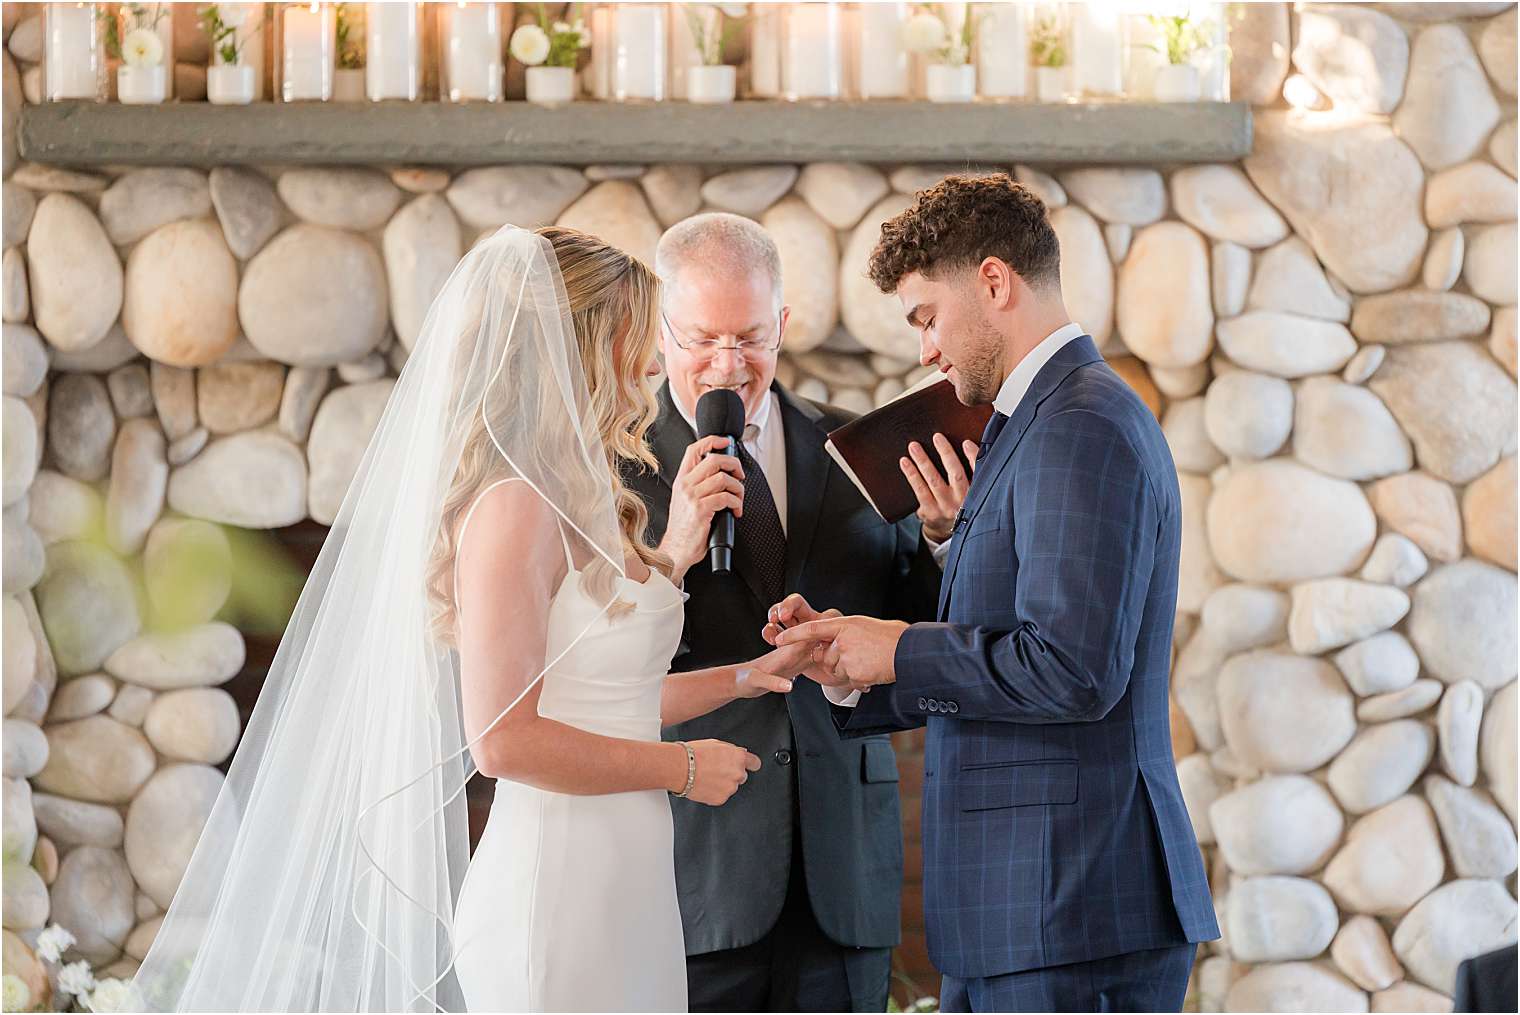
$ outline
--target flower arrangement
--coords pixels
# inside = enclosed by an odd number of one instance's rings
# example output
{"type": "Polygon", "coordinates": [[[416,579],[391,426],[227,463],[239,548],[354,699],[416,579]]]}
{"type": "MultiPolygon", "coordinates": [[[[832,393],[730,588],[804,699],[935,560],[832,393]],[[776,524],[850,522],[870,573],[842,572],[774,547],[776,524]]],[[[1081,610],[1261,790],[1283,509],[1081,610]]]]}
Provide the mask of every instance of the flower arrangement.
{"type": "MultiPolygon", "coordinates": [[[[143,1010],[142,1001],[131,981],[113,977],[98,979],[87,960],[62,963],[62,954],[76,943],[75,935],[55,922],[38,934],[34,949],[36,957],[51,968],[50,977],[54,985],[54,1001],[60,1004],[59,1010],[75,1010],[91,1012],[122,1012],[143,1010]]],[[[45,999],[34,998],[23,978],[7,972],[3,977],[4,1012],[35,1011],[45,999]]]]}
{"type": "Polygon", "coordinates": [[[910,52],[926,56],[935,64],[954,66],[968,64],[973,48],[976,20],[968,9],[957,32],[953,31],[943,14],[937,12],[933,6],[925,4],[902,25],[904,47],[910,52]]]}
{"type": "Polygon", "coordinates": [[[1044,68],[1061,68],[1066,66],[1069,57],[1064,29],[1057,14],[1043,12],[1035,18],[1030,34],[1030,59],[1034,66],[1044,68]]]}
{"type": "Polygon", "coordinates": [[[347,3],[338,3],[335,12],[335,26],[336,66],[338,70],[362,70],[364,66],[364,53],[362,44],[363,28],[362,13],[355,10],[360,5],[347,3]]]}
{"type": "Polygon", "coordinates": [[[1189,63],[1195,54],[1211,45],[1215,27],[1212,22],[1195,20],[1187,15],[1148,15],[1147,19],[1162,41],[1162,45],[1151,45],[1147,47],[1165,56],[1169,65],[1178,65],[1189,63]]]}
{"type": "Polygon", "coordinates": [[[262,23],[251,33],[240,38],[238,32],[239,24],[229,24],[225,21],[218,4],[210,4],[200,10],[200,20],[204,30],[211,41],[212,50],[222,65],[232,66],[240,63],[244,49],[249,39],[263,29],[262,23]]]}
{"type": "Polygon", "coordinates": [[[722,4],[714,5],[684,4],[682,8],[693,43],[699,54],[703,66],[721,66],[723,54],[734,34],[742,29],[747,19],[747,4],[722,4]]]}
{"type": "Polygon", "coordinates": [[[100,14],[105,23],[105,46],[108,56],[121,61],[131,67],[147,68],[160,66],[164,58],[163,42],[157,33],[157,26],[169,13],[164,4],[128,3],[121,5],[120,20],[108,10],[102,10],[100,14]]]}
{"type": "Polygon", "coordinates": [[[576,4],[570,8],[571,21],[558,21],[551,23],[544,5],[540,2],[537,6],[537,22],[520,25],[512,34],[509,44],[511,55],[529,68],[541,66],[571,68],[575,66],[580,50],[590,46],[590,36],[583,20],[576,15],[576,4]]]}

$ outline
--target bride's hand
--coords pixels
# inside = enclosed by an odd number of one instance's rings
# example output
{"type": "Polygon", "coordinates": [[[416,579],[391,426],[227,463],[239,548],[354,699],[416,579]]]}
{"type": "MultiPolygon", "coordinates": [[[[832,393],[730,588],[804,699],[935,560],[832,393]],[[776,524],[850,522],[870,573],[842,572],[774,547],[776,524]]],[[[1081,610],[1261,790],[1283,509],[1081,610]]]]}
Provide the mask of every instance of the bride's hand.
{"type": "Polygon", "coordinates": [[[794,679],[790,674],[800,672],[800,667],[788,667],[775,665],[786,650],[778,650],[758,659],[747,666],[739,667],[736,672],[734,692],[736,698],[744,699],[760,697],[768,693],[788,693],[793,689],[794,679]],[[781,673],[789,674],[782,677],[781,673]]]}
{"type": "Polygon", "coordinates": [[[748,778],[750,772],[758,771],[761,767],[761,760],[749,751],[729,743],[717,740],[702,740],[689,743],[696,758],[695,780],[687,796],[694,801],[715,807],[726,802],[748,778]]]}
{"type": "MultiPolygon", "coordinates": [[[[755,662],[755,666],[764,668],[773,657],[783,657],[783,664],[772,664],[776,672],[801,673],[822,686],[845,686],[849,682],[824,664],[824,655],[830,643],[816,641],[781,647],[755,662]]],[[[841,617],[842,613],[836,609],[817,611],[799,594],[793,593],[780,603],[772,606],[768,612],[768,621],[762,632],[763,639],[773,646],[783,630],[811,621],[841,617]]]]}

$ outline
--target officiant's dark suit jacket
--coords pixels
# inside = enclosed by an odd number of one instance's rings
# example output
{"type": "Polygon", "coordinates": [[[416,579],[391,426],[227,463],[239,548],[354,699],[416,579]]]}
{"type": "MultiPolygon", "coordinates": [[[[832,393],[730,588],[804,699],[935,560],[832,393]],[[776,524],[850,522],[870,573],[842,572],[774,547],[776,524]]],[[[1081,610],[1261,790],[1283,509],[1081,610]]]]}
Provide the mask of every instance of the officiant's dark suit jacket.
{"type": "Polygon", "coordinates": [[[1168,681],[1180,555],[1181,497],[1168,446],[1150,410],[1103,361],[1090,337],[1081,337],[1059,350],[1039,373],[977,469],[947,558],[937,623],[916,625],[903,634],[895,656],[896,682],[863,695],[857,708],[834,710],[847,732],[871,733],[927,725],[923,814],[925,905],[929,955],[940,972],[967,980],[1209,940],[1219,936],[1208,883],[1172,761],[1168,711],[1168,681]]]}
{"type": "MultiPolygon", "coordinates": [[[[741,700],[665,731],[667,740],[718,739],[741,745],[761,757],[763,767],[721,808],[673,799],[677,884],[688,955],[742,947],[760,940],[776,923],[786,899],[795,835],[799,830],[808,894],[818,925],[837,944],[869,949],[898,944],[903,859],[896,759],[887,735],[847,741],[839,737],[818,684],[799,678],[792,693],[741,700]]],[[[786,592],[801,592],[815,608],[907,620],[933,618],[941,572],[912,518],[895,525],[885,523],[823,449],[827,433],[853,418],[848,412],[799,398],[777,384],[787,472],[786,592]]],[[[771,602],[735,553],[735,573],[716,576],[703,560],[687,572],[685,631],[672,669],[684,671],[751,660],[772,650],[760,637],[771,602]]],[[[676,409],[667,384],[659,391],[660,415],[649,439],[661,465],[658,474],[629,474],[626,482],[650,507],[649,542],[658,543],[668,523],[671,491],[683,456],[696,436],[676,409]]]]}

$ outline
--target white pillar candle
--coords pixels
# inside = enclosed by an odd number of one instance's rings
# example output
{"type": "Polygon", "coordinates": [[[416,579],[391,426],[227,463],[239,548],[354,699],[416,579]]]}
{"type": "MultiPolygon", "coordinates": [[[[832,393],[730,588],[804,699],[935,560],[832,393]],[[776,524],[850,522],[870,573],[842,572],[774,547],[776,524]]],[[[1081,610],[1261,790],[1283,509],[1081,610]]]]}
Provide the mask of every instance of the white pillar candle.
{"type": "Polygon", "coordinates": [[[1116,96],[1123,93],[1123,69],[1122,16],[1116,2],[1088,2],[1074,5],[1072,29],[1072,46],[1076,88],[1085,96],[1116,96]]]}
{"type": "Polygon", "coordinates": [[[979,4],[975,14],[979,18],[975,43],[977,52],[977,75],[979,90],[983,96],[995,98],[1024,98],[1028,90],[1028,38],[1026,30],[1026,12],[1022,4],[1011,2],[979,4]]]}
{"type": "Polygon", "coordinates": [[[666,94],[667,52],[666,8],[658,4],[620,4],[614,9],[613,54],[611,73],[612,97],[618,100],[663,100],[666,94]]]}
{"type": "Polygon", "coordinates": [[[1129,16],[1127,45],[1128,53],[1124,77],[1126,94],[1132,98],[1150,99],[1155,97],[1155,82],[1159,70],[1167,64],[1163,36],[1152,23],[1149,15],[1139,14],[1129,16]]]}
{"type": "Polygon", "coordinates": [[[687,72],[690,68],[704,66],[704,56],[692,31],[692,17],[700,20],[704,37],[713,38],[721,29],[721,14],[716,5],[673,3],[669,9],[671,98],[682,99],[688,98],[687,72]]]}
{"type": "Polygon", "coordinates": [[[332,94],[334,66],[335,30],[335,9],[318,4],[287,7],[283,12],[281,49],[282,95],[284,101],[328,101],[332,94]]]}
{"type": "Polygon", "coordinates": [[[591,9],[588,26],[591,36],[591,49],[590,62],[587,68],[587,89],[593,97],[604,100],[610,98],[610,65],[612,11],[604,6],[598,6],[591,9]]]}
{"type": "Polygon", "coordinates": [[[500,101],[503,96],[503,64],[500,20],[495,3],[457,3],[446,8],[448,22],[444,32],[444,46],[449,98],[453,101],[483,100],[500,101]]]}
{"type": "Polygon", "coordinates": [[[420,46],[421,28],[418,2],[378,2],[368,4],[366,15],[366,95],[372,101],[390,99],[415,100],[418,96],[420,72],[420,46]]]}
{"type": "Polygon", "coordinates": [[[781,87],[780,61],[781,11],[778,5],[753,5],[751,9],[750,58],[750,91],[753,96],[763,98],[774,98],[780,95],[781,87]]]}
{"type": "Polygon", "coordinates": [[[76,99],[97,99],[99,95],[99,76],[103,55],[96,27],[96,9],[94,4],[74,3],[51,3],[46,13],[45,65],[47,97],[51,100],[76,99]]]}
{"type": "Polygon", "coordinates": [[[783,94],[790,100],[822,98],[839,98],[842,91],[842,30],[839,6],[834,3],[795,3],[788,5],[783,26],[781,58],[783,94]]]}
{"type": "Polygon", "coordinates": [[[902,40],[903,26],[910,14],[909,3],[863,3],[857,13],[857,93],[861,99],[902,98],[908,94],[910,59],[902,40]]]}

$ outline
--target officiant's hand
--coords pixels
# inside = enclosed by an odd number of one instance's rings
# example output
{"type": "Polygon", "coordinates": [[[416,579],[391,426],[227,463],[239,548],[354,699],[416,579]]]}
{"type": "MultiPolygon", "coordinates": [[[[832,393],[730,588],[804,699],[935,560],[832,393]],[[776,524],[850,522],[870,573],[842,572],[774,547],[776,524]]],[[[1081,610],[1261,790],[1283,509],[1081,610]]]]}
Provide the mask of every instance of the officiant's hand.
{"type": "Polygon", "coordinates": [[[873,686],[895,682],[895,652],[902,634],[909,625],[899,621],[889,621],[857,616],[816,619],[783,631],[775,638],[778,648],[808,642],[824,646],[819,660],[821,667],[856,690],[867,690],[873,686]]]}
{"type": "MultiPolygon", "coordinates": [[[[815,620],[842,617],[842,613],[836,608],[821,612],[814,609],[801,594],[794,593],[769,609],[766,624],[762,631],[762,637],[769,644],[775,645],[781,632],[789,627],[815,620]]],[[[847,681],[822,665],[822,656],[828,645],[816,642],[800,642],[793,646],[777,651],[797,653],[797,666],[792,672],[799,672],[823,686],[845,686],[847,681]]]]}
{"type": "Polygon", "coordinates": [[[674,566],[673,580],[679,584],[685,572],[705,556],[713,516],[721,509],[730,509],[737,517],[743,514],[743,469],[736,457],[710,453],[728,446],[730,437],[719,435],[699,439],[688,447],[672,487],[669,520],[659,548],[672,559],[674,566]]]}
{"type": "MultiPolygon", "coordinates": [[[[944,475],[924,447],[916,441],[909,444],[908,455],[901,458],[899,464],[918,501],[918,514],[924,535],[935,543],[943,543],[952,535],[954,522],[969,490],[970,478],[948,438],[936,433],[933,440],[944,475]]],[[[978,445],[970,441],[963,441],[962,449],[974,475],[978,445]]]]}

